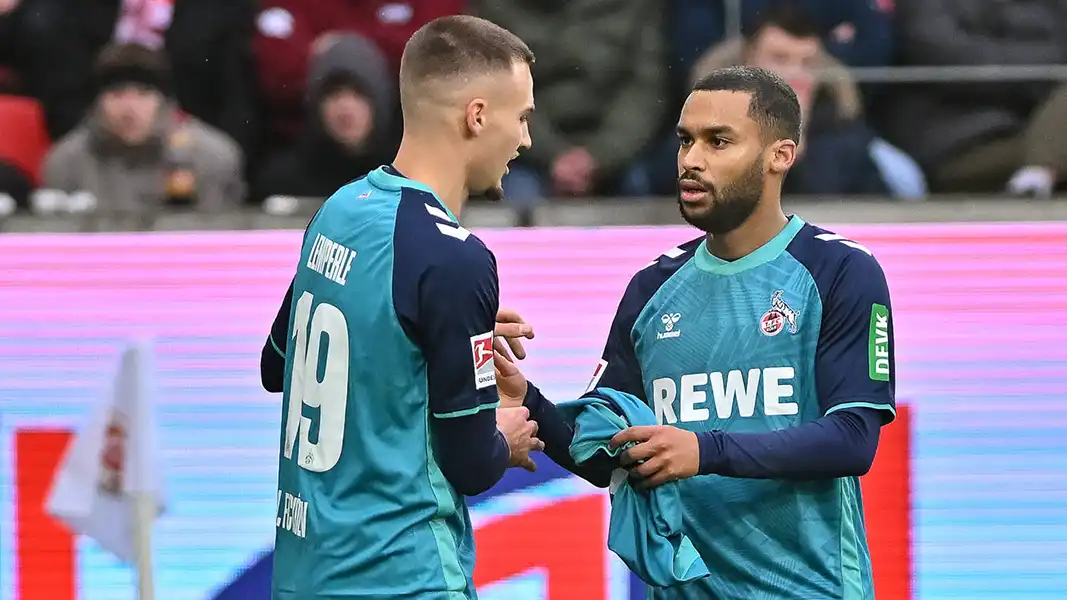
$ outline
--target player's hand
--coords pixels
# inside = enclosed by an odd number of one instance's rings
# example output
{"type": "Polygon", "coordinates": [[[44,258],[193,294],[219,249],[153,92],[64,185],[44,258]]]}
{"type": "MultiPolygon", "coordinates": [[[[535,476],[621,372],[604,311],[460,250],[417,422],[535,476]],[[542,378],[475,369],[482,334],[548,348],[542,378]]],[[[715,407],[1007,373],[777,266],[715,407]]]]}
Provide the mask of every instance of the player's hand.
{"type": "Polygon", "coordinates": [[[636,444],[623,452],[620,462],[621,466],[629,469],[635,485],[641,489],[650,489],[668,482],[699,475],[700,457],[698,438],[695,433],[671,426],[638,426],[626,429],[615,435],[611,441],[611,448],[617,448],[636,441],[636,444]]]}
{"type": "Polygon", "coordinates": [[[532,472],[537,471],[537,465],[529,456],[530,452],[544,450],[544,444],[536,436],[538,426],[536,422],[529,420],[529,410],[522,406],[513,408],[498,408],[496,413],[498,430],[503,434],[508,443],[510,451],[509,467],[518,466],[532,472]]]}
{"type": "Polygon", "coordinates": [[[505,308],[500,308],[497,313],[494,331],[494,348],[509,358],[508,347],[516,359],[523,360],[527,355],[520,339],[533,339],[535,335],[533,328],[527,324],[520,314],[513,310],[505,308]]]}
{"type": "Polygon", "coordinates": [[[494,362],[497,386],[502,408],[523,406],[527,388],[527,380],[515,364],[513,357],[520,360],[526,358],[526,352],[521,342],[522,338],[531,339],[535,337],[533,328],[514,310],[501,308],[496,315],[496,323],[494,331],[494,362]]]}
{"type": "Polygon", "coordinates": [[[502,353],[499,349],[495,349],[494,356],[494,363],[497,388],[501,407],[506,408],[511,408],[523,406],[528,387],[527,381],[524,375],[514,362],[506,353],[502,353]]]}

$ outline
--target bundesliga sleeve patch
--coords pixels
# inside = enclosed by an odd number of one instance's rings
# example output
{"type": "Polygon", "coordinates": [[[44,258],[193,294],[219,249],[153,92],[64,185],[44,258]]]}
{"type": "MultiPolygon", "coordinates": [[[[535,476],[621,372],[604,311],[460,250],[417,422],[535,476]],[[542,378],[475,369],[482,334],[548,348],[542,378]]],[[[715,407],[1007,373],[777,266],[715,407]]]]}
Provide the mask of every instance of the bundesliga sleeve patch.
{"type": "Polygon", "coordinates": [[[587,393],[590,392],[596,388],[608,364],[608,362],[604,360],[600,360],[597,365],[591,378],[583,393],[587,393]]]}
{"type": "Polygon", "coordinates": [[[496,384],[494,365],[493,331],[470,337],[476,389],[482,389],[496,384]]]}
{"type": "Polygon", "coordinates": [[[872,304],[869,332],[869,375],[871,380],[888,382],[890,378],[889,349],[890,342],[889,337],[889,312],[886,306],[879,304],[872,304]]]}

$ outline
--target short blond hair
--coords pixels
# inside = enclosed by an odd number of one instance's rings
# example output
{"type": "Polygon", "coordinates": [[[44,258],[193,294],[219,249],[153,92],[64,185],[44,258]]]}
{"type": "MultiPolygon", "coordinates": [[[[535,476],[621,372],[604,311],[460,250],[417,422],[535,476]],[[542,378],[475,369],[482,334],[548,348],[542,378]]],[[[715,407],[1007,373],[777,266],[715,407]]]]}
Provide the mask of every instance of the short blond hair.
{"type": "Polygon", "coordinates": [[[535,59],[533,52],[517,35],[500,26],[481,18],[465,15],[458,15],[438,18],[428,23],[415,32],[406,45],[401,59],[400,76],[401,100],[406,95],[417,94],[421,86],[429,82],[467,78],[492,72],[510,70],[517,61],[531,66],[535,59]]]}

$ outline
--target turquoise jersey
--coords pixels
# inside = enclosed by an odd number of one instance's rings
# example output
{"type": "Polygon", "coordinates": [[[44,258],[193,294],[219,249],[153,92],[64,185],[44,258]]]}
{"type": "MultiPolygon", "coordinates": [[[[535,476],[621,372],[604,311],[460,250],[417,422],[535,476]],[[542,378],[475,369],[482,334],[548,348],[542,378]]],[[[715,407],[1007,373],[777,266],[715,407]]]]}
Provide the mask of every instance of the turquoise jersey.
{"type": "Polygon", "coordinates": [[[286,349],[273,584],[274,600],[408,599],[429,600],[471,600],[476,598],[472,578],[474,563],[473,531],[464,499],[448,482],[439,468],[430,427],[430,417],[444,419],[496,408],[498,401],[492,362],[492,333],[497,307],[497,278],[494,257],[478,239],[462,227],[430,190],[384,167],[344,187],[327,200],[307,229],[293,285],[291,323],[286,349]]]}
{"type": "MultiPolygon", "coordinates": [[[[634,276],[620,305],[604,355],[591,384],[639,395],[654,409],[658,422],[694,431],[763,432],[799,426],[841,409],[865,407],[883,412],[886,423],[894,417],[888,292],[882,271],[866,247],[793,218],[779,235],[748,256],[729,262],[713,257],[702,237],[665,254],[634,276]]],[[[733,478],[707,474],[680,481],[685,531],[708,566],[712,576],[675,588],[651,591],[651,598],[718,600],[874,600],[873,584],[858,477],[804,481],[733,478]]]]}

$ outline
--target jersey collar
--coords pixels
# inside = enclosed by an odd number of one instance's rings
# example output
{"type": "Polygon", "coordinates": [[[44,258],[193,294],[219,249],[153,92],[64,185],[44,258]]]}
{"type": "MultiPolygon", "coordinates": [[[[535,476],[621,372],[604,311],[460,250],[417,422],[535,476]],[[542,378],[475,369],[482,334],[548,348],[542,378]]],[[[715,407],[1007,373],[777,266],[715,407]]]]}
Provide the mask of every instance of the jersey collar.
{"type": "Polygon", "coordinates": [[[732,275],[748,270],[773,260],[783,252],[796,235],[803,227],[805,223],[799,216],[793,215],[781,232],[762,246],[745,256],[733,261],[726,261],[711,254],[707,247],[707,240],[701,243],[695,254],[695,263],[698,268],[707,272],[720,275],[732,275]]]}
{"type": "Polygon", "coordinates": [[[455,224],[459,222],[452,212],[430,187],[422,183],[405,177],[391,165],[384,165],[368,173],[367,180],[375,187],[389,191],[398,192],[405,188],[418,190],[431,195],[455,224]]]}

